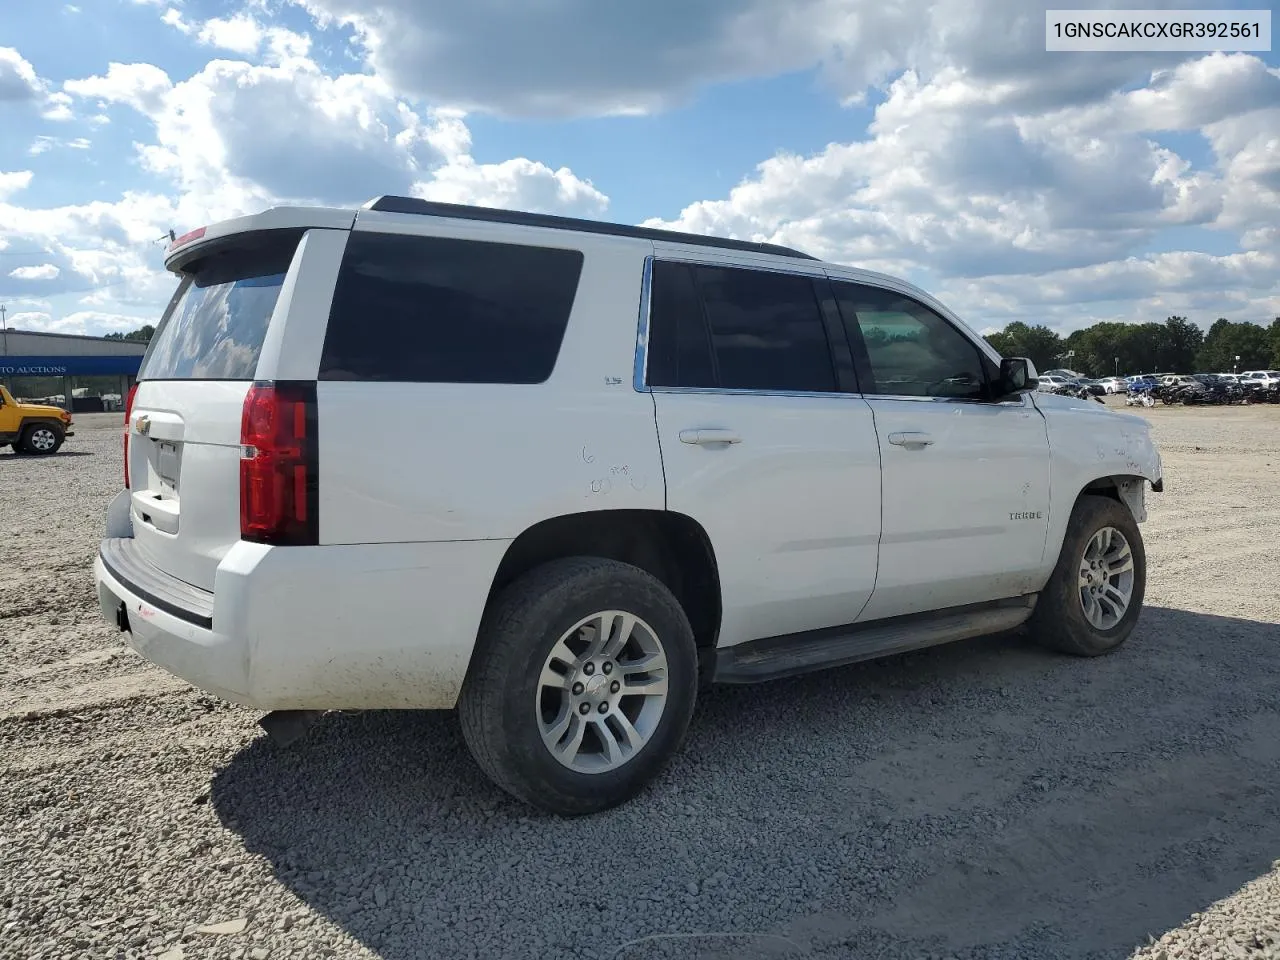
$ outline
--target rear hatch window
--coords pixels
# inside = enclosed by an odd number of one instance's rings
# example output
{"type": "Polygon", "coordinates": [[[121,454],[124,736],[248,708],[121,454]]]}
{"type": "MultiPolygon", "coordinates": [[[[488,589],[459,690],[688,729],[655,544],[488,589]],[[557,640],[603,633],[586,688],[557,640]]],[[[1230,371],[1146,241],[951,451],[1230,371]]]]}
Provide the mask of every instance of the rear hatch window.
{"type": "Polygon", "coordinates": [[[235,237],[235,245],[213,250],[182,271],[182,281],[154,337],[139,372],[138,380],[180,379],[203,380],[253,380],[271,315],[301,235],[294,231],[235,237]]]}

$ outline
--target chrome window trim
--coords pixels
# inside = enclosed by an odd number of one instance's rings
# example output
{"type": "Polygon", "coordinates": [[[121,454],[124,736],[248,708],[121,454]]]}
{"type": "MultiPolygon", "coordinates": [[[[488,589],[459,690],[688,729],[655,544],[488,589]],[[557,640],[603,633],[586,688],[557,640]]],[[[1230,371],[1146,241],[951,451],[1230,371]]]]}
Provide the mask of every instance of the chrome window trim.
{"type": "Polygon", "coordinates": [[[655,258],[652,254],[645,257],[642,274],[642,286],[639,304],[637,338],[633,367],[633,389],[637,392],[652,392],[646,383],[647,375],[652,276],[655,258]]]}
{"type": "Polygon", "coordinates": [[[971,404],[985,406],[1011,406],[1024,407],[1028,405],[1027,394],[1021,394],[1017,400],[988,400],[959,397],[937,397],[909,395],[859,394],[869,401],[876,400],[887,400],[934,403],[953,403],[971,404]]]}
{"type": "Polygon", "coordinates": [[[949,397],[932,397],[913,395],[889,395],[835,392],[818,392],[759,390],[733,388],[677,387],[650,387],[643,391],[655,394],[694,394],[736,396],[761,396],[807,398],[882,400],[991,406],[1026,407],[1027,402],[1025,394],[1017,400],[1002,400],[996,401],[949,397]]]}
{"type": "Polygon", "coordinates": [[[739,388],[673,387],[650,387],[647,392],[658,394],[699,394],[733,396],[767,396],[776,397],[861,399],[863,394],[825,391],[821,392],[812,391],[759,390],[739,388]]]}
{"type": "Polygon", "coordinates": [[[771,260],[756,262],[732,255],[732,251],[725,251],[731,255],[721,258],[714,258],[696,253],[655,248],[652,258],[656,260],[732,269],[744,269],[762,272],[780,273],[817,279],[827,279],[826,265],[820,261],[812,260],[798,260],[794,263],[781,263],[771,260]]]}

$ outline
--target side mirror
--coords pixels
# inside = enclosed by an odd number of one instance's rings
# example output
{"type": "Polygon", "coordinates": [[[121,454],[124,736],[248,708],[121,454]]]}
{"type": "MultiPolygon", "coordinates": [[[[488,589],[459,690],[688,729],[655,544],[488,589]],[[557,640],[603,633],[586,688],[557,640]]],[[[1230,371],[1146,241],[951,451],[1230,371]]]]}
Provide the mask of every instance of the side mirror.
{"type": "Polygon", "coordinates": [[[1026,358],[1002,358],[1000,365],[998,392],[1002,396],[1014,396],[1036,391],[1039,384],[1037,371],[1032,361],[1026,358]]]}

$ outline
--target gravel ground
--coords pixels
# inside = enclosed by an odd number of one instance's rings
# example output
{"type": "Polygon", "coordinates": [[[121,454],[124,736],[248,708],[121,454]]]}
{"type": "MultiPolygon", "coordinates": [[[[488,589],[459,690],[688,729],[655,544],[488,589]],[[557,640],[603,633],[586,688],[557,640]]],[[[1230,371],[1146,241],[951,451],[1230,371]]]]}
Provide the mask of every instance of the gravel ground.
{"type": "Polygon", "coordinates": [[[106,503],[121,483],[119,416],[78,416],[78,433],[55,459],[0,458],[0,957],[288,958],[574,957],[625,960],[684,957],[945,958],[1280,957],[1280,596],[1279,407],[1147,410],[1165,454],[1167,492],[1150,496],[1148,608],[1132,641],[1116,656],[1087,662],[1041,653],[1016,638],[979,640],[763,687],[716,690],[703,700],[686,751],[656,786],[625,809],[571,823],[532,814],[492,789],[467,758],[452,715],[381,713],[327,717],[304,744],[280,751],[263,740],[253,712],[223,704],[144,664],[98,616],[89,569],[106,503]]]}

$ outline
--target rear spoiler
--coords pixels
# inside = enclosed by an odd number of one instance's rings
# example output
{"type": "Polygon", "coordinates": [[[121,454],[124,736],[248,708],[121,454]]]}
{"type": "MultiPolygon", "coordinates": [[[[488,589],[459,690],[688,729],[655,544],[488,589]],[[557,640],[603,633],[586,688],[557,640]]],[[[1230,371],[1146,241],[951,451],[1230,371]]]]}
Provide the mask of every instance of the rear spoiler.
{"type": "Polygon", "coordinates": [[[352,209],[306,206],[281,206],[270,208],[258,214],[225,220],[190,231],[174,238],[166,250],[165,265],[168,270],[177,272],[187,263],[199,256],[207,246],[238,234],[273,230],[340,229],[351,230],[358,212],[352,209]]]}

